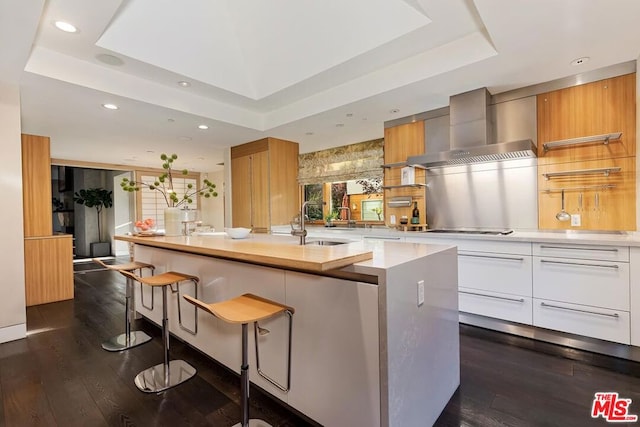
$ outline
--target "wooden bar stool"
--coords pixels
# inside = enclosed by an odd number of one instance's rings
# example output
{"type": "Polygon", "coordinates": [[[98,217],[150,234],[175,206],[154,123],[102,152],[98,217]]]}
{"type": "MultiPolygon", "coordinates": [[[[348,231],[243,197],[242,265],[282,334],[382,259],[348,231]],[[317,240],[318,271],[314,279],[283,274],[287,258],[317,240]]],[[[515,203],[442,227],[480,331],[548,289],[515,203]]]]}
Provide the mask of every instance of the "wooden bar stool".
{"type": "Polygon", "coordinates": [[[295,310],[291,307],[251,294],[246,294],[221,302],[208,304],[188,295],[183,295],[186,300],[223,321],[242,325],[242,353],[241,376],[241,409],[242,421],[232,427],[270,427],[270,424],[258,419],[249,419],[249,376],[248,353],[248,323],[253,323],[256,349],[256,363],[258,372],[261,376],[284,392],[288,392],[290,388],[291,372],[292,317],[295,310]],[[266,330],[258,326],[258,321],[267,319],[284,312],[289,318],[289,329],[287,375],[287,386],[282,386],[260,370],[258,343],[259,329],[261,336],[266,330]]]}
{"type": "Polygon", "coordinates": [[[159,393],[182,383],[193,377],[197,370],[183,360],[169,360],[169,354],[170,350],[169,341],[168,308],[167,288],[171,288],[172,293],[178,293],[178,301],[179,323],[183,329],[194,335],[197,333],[197,312],[194,311],[195,321],[195,329],[191,330],[183,326],[181,321],[180,298],[180,292],[179,283],[185,281],[193,281],[195,288],[196,299],[199,277],[172,271],[149,277],[140,277],[130,272],[122,271],[120,272],[133,280],[153,288],[158,286],[162,287],[163,306],[162,325],[162,331],[164,354],[164,362],[149,368],[139,373],[135,378],[134,382],[141,391],[149,393],[159,393]],[[175,284],[176,290],[172,289],[175,284]]]}
{"type": "MultiPolygon", "coordinates": [[[[131,326],[135,316],[135,308],[133,302],[133,281],[130,277],[125,276],[126,280],[125,291],[125,332],[110,339],[102,343],[102,349],[114,352],[128,349],[145,343],[151,340],[151,337],[143,331],[131,330],[131,326]]],[[[106,268],[114,271],[121,272],[125,271],[131,273],[137,271],[139,275],[142,275],[142,270],[146,268],[151,270],[152,274],[155,268],[153,265],[141,262],[131,262],[123,264],[110,265],[97,258],[93,258],[93,261],[106,268]]]]}

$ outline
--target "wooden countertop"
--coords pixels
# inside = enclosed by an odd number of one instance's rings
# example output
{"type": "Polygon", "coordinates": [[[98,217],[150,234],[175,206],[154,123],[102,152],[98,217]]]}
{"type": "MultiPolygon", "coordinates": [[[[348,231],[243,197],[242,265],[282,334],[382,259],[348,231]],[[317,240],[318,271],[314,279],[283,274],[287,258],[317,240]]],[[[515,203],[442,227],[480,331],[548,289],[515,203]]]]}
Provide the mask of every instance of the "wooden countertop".
{"type": "Polygon", "coordinates": [[[290,269],[303,270],[315,272],[322,272],[347,266],[358,262],[373,259],[373,254],[372,250],[365,248],[362,242],[356,242],[332,246],[307,245],[303,246],[297,244],[298,238],[285,239],[266,235],[251,235],[246,239],[233,239],[223,236],[186,236],[170,237],[160,236],[150,237],[119,235],[114,239],[142,245],[241,261],[290,269]]]}

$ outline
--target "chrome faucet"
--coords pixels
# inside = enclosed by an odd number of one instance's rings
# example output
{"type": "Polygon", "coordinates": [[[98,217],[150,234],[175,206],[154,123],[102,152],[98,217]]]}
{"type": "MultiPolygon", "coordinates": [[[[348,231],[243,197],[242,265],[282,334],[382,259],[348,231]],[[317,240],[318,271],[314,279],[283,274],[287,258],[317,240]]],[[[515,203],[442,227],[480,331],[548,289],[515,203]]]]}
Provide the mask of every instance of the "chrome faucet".
{"type": "Polygon", "coordinates": [[[300,228],[296,230],[293,226],[293,223],[291,224],[292,228],[291,234],[294,236],[300,236],[300,245],[305,245],[305,243],[307,232],[305,228],[305,221],[306,209],[309,204],[321,206],[326,204],[326,202],[306,201],[302,204],[301,208],[299,220],[300,224],[300,228]]]}
{"type": "Polygon", "coordinates": [[[350,228],[353,226],[351,225],[355,225],[355,222],[351,220],[351,210],[349,207],[345,207],[343,206],[341,207],[337,207],[338,211],[343,210],[347,210],[347,227],[350,228]]]}

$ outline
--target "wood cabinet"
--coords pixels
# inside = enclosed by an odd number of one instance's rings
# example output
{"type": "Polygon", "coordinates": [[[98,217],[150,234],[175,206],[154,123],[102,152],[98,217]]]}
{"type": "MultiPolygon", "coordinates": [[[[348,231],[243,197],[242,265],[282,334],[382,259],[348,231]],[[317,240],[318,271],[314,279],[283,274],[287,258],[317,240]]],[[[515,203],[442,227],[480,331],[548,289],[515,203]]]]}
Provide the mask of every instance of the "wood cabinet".
{"type": "Polygon", "coordinates": [[[50,139],[46,137],[22,134],[23,207],[24,211],[24,237],[25,293],[27,306],[74,298],[73,270],[73,239],[71,235],[53,235],[50,146],[50,139]]]}
{"type": "Polygon", "coordinates": [[[51,236],[53,231],[51,178],[50,151],[50,141],[49,137],[22,134],[22,168],[23,190],[23,205],[24,237],[51,236]]]}
{"type": "Polygon", "coordinates": [[[288,224],[300,209],[298,186],[297,182],[298,162],[298,143],[272,138],[265,138],[260,140],[236,146],[231,148],[232,202],[232,223],[234,227],[244,227],[251,228],[255,231],[269,231],[271,226],[288,224]]]}
{"type": "Polygon", "coordinates": [[[618,158],[544,165],[538,165],[539,215],[539,229],[549,229],[606,230],[636,230],[636,164],[635,157],[618,158]],[[580,225],[572,225],[572,221],[560,221],[555,218],[562,206],[562,189],[565,189],[565,209],[568,213],[580,216],[580,225]]]}
{"type": "MultiPolygon", "coordinates": [[[[390,215],[395,215],[397,226],[400,222],[400,217],[404,215],[410,220],[413,208],[413,203],[408,207],[390,207],[387,202],[394,197],[411,197],[413,201],[418,203],[421,224],[427,224],[425,194],[426,188],[422,186],[402,186],[401,172],[405,162],[409,156],[424,154],[425,150],[425,136],[424,121],[417,121],[413,123],[405,124],[385,129],[384,154],[384,187],[392,187],[384,189],[385,209],[388,213],[385,217],[386,224],[391,225],[389,221],[390,215]]],[[[425,184],[425,173],[423,169],[415,168],[415,184],[425,184]]]]}
{"type": "Polygon", "coordinates": [[[73,244],[71,235],[57,235],[48,237],[26,238],[24,243],[25,259],[25,287],[26,305],[29,306],[70,299],[74,298],[73,275],[73,244]]]}
{"type": "Polygon", "coordinates": [[[548,164],[636,156],[636,73],[617,77],[546,93],[539,94],[537,98],[538,144],[538,161],[540,165],[548,164]],[[554,141],[612,133],[622,132],[621,138],[605,144],[601,142],[562,146],[545,151],[544,144],[554,141]]]}
{"type": "Polygon", "coordinates": [[[538,149],[539,229],[621,230],[631,231],[636,229],[636,73],[629,74],[538,95],[537,101],[538,135],[538,149]],[[554,216],[561,210],[561,191],[565,188],[565,210],[572,214],[580,215],[580,224],[558,221],[554,216]],[[603,135],[621,133],[621,138],[609,140],[606,144],[604,139],[577,143],[565,144],[566,140],[603,135]],[[619,171],[611,173],[597,173],[601,168],[620,167],[619,171]],[[550,146],[560,141],[560,145],[550,146]]]}

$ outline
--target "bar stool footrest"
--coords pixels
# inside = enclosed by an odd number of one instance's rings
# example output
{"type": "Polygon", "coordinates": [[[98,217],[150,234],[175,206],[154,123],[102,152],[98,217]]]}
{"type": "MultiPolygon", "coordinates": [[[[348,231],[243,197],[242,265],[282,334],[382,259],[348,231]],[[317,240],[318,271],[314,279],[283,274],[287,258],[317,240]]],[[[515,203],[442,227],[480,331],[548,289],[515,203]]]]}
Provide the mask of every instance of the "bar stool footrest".
{"type": "Polygon", "coordinates": [[[165,378],[165,364],[163,363],[156,365],[141,372],[135,377],[134,381],[137,387],[142,391],[148,393],[158,393],[176,386],[192,378],[196,373],[196,369],[183,360],[169,360],[168,372],[165,378]]]}
{"type": "Polygon", "coordinates": [[[142,331],[131,331],[128,341],[127,339],[127,334],[124,333],[113,337],[106,341],[102,343],[102,348],[107,351],[114,352],[126,350],[143,344],[150,341],[152,337],[142,331]]]}
{"type": "MultiPolygon", "coordinates": [[[[259,419],[250,419],[249,422],[248,426],[251,427],[273,427],[272,425],[263,420],[259,419]]],[[[233,427],[244,427],[246,426],[242,426],[242,423],[238,423],[232,426],[233,427]]]]}

